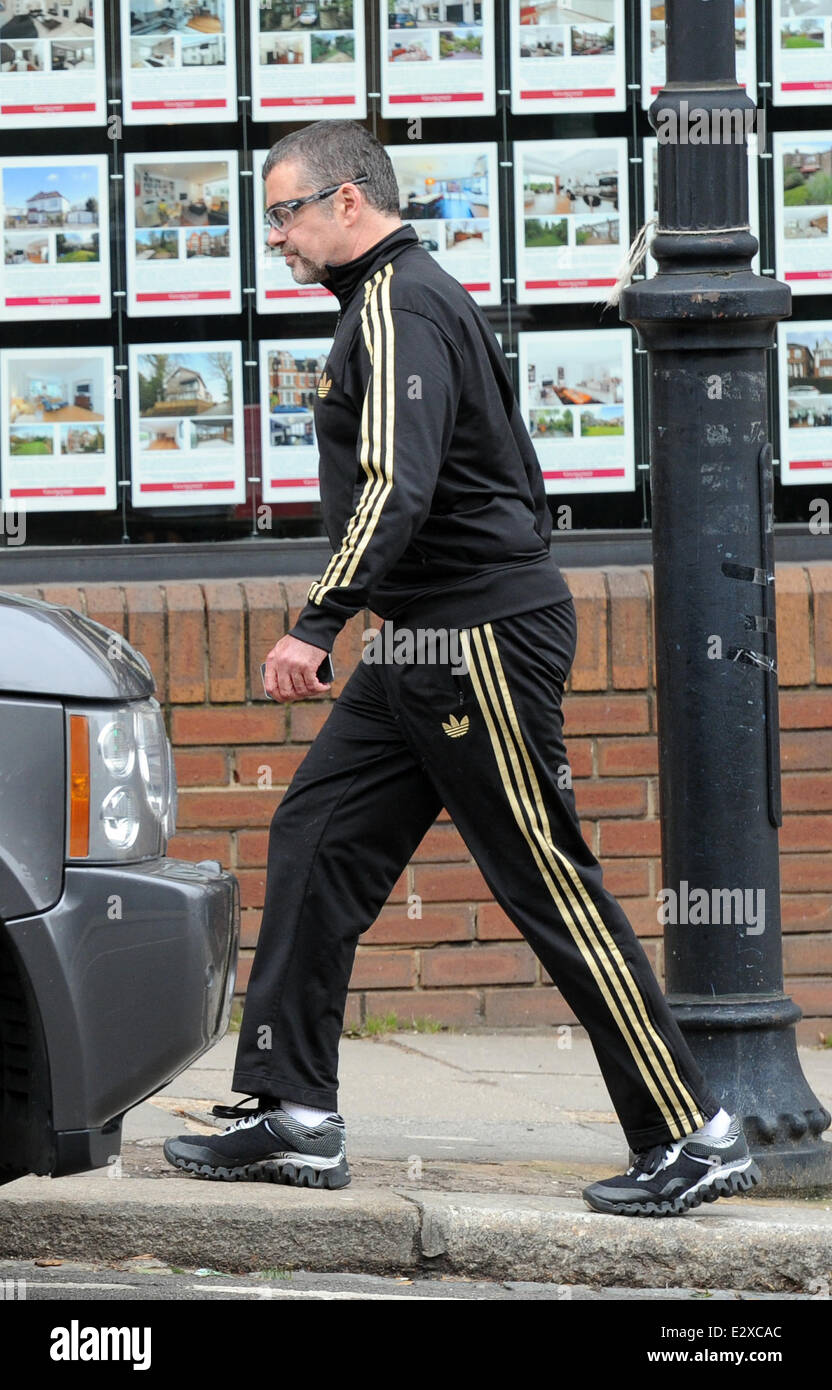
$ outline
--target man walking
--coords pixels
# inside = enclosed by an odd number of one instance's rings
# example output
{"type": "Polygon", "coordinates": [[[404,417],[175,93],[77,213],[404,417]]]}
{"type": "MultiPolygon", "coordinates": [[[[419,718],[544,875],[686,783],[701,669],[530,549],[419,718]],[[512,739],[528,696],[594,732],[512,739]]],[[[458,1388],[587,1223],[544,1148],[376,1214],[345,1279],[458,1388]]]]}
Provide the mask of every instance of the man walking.
{"type": "Polygon", "coordinates": [[[594,1210],[664,1216],[749,1187],[759,1178],[737,1118],[730,1117],[707,1088],[623,910],[602,884],[602,870],[581,835],[562,734],[561,698],[576,646],[575,603],[550,553],[551,520],[539,465],[519,410],[506,362],[487,319],[460,284],[440,268],[399,215],[399,193],[391,162],[378,140],[355,122],[321,121],[284,137],[271,149],[264,168],[271,244],[281,249],[297,283],[324,282],[340,301],[340,315],[315,402],[323,522],[335,552],[292,628],[266,657],[266,690],[280,702],[324,694],[318,671],[346,620],[366,607],[383,617],[384,630],[355,669],[272,818],[263,919],[243,1016],[232,1088],[254,1097],[254,1106],[214,1107],[233,1123],[217,1137],[183,1136],[164,1145],[169,1162],[202,1176],[340,1187],[349,1183],[344,1121],[337,1109],[338,1048],[355,949],[442,807],[446,807],[495,897],[527,940],[588,1033],[635,1160],[626,1174],[592,1184],[582,1195],[594,1210]]]}

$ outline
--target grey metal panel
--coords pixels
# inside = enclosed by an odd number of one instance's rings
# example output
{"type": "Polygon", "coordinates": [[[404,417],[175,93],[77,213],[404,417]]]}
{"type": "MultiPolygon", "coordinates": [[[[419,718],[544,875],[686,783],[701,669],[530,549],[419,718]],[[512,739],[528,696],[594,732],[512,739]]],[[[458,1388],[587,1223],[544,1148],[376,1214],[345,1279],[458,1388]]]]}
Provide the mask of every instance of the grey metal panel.
{"type": "Polygon", "coordinates": [[[156,687],[147,660],[117,634],[70,608],[57,606],[9,592],[0,591],[0,691],[54,697],[113,700],[132,700],[149,696],[156,687]]]}
{"type": "Polygon", "coordinates": [[[198,580],[207,578],[268,577],[296,574],[314,576],[322,573],[332,554],[332,547],[325,537],[282,538],[278,540],[259,536],[238,541],[184,542],[179,543],[70,546],[40,546],[0,547],[0,585],[12,590],[18,585],[40,585],[51,582],[79,582],[79,561],[84,581],[117,583],[132,581],[163,582],[178,579],[198,580]]]}
{"type": "Polygon", "coordinates": [[[56,902],[62,889],[65,836],[65,763],[64,712],[61,703],[0,697],[0,917],[5,919],[44,910],[56,902]]]}
{"type": "MultiPolygon", "coordinates": [[[[35,585],[52,582],[79,582],[79,558],[82,558],[84,582],[164,582],[221,578],[248,578],[296,575],[313,577],[322,573],[332,553],[328,541],[306,538],[294,540],[154,545],[88,546],[79,554],[79,547],[26,547],[24,553],[0,546],[0,582],[10,591],[17,585],[35,585]]],[[[552,554],[562,568],[593,568],[611,565],[652,567],[651,531],[643,530],[555,532],[552,554]]],[[[785,523],[775,526],[777,562],[832,561],[832,535],[810,534],[806,524],[785,523]]]]}
{"type": "MultiPolygon", "coordinates": [[[[0,584],[13,591],[15,586],[79,581],[79,563],[84,582],[166,582],[178,579],[247,578],[295,575],[320,576],[333,554],[326,538],[307,537],[271,539],[259,536],[239,541],[149,544],[0,547],[0,584]]],[[[649,528],[636,529],[555,531],[551,548],[557,564],[565,568],[601,567],[607,565],[652,566],[651,535],[649,528]]],[[[832,560],[832,535],[809,534],[807,522],[775,524],[777,562],[832,560]]]]}
{"type": "Polygon", "coordinates": [[[64,894],[50,912],[6,924],[7,930],[22,959],[38,999],[46,1037],[52,1085],[53,1127],[57,1130],[79,1130],[102,1125],[165,1085],[216,1040],[230,970],[235,970],[239,928],[239,900],[234,876],[169,858],[132,866],[67,868],[64,894]]]}

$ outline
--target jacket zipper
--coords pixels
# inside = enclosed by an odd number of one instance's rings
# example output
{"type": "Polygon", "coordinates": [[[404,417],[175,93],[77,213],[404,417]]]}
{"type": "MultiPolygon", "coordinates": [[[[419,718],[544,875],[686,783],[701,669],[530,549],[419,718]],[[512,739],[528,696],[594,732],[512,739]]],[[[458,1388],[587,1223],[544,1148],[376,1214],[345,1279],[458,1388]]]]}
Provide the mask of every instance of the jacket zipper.
{"type": "MultiPolygon", "coordinates": [[[[341,319],[343,310],[339,308],[334,329],[330,351],[331,352],[334,345],[335,339],[341,319]]],[[[315,385],[316,392],[322,378],[321,375],[315,385]]]]}

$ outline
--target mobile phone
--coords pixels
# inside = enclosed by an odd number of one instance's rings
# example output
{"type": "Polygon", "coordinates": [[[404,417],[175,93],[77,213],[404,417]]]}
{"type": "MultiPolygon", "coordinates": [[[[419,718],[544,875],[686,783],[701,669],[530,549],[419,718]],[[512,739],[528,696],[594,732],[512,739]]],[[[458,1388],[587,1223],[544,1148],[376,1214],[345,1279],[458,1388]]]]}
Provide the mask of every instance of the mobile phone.
{"type": "MultiPolygon", "coordinates": [[[[321,684],[329,684],[334,682],[335,678],[334,672],[332,664],[331,655],[327,653],[316,672],[316,677],[321,684]]],[[[260,668],[264,691],[266,691],[265,678],[266,664],[262,661],[260,668]]]]}
{"type": "Polygon", "coordinates": [[[335,676],[330,653],[326,653],[324,658],[316,672],[316,676],[319,682],[323,684],[328,684],[334,682],[335,676]]]}

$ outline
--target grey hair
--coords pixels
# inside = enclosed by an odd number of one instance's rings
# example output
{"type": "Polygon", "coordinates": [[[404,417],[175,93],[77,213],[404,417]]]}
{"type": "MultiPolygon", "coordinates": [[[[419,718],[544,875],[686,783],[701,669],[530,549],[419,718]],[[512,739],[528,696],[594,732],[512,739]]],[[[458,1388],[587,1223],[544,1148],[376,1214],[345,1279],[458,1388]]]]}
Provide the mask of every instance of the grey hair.
{"type": "Polygon", "coordinates": [[[369,174],[368,181],[358,186],[371,207],[389,215],[400,214],[400,194],[392,163],[383,145],[369,130],[354,121],[322,120],[285,135],[272,146],[264,163],[262,173],[264,181],[277,164],[290,160],[298,164],[304,179],[312,189],[323,188],[355,178],[359,173],[369,174]]]}

